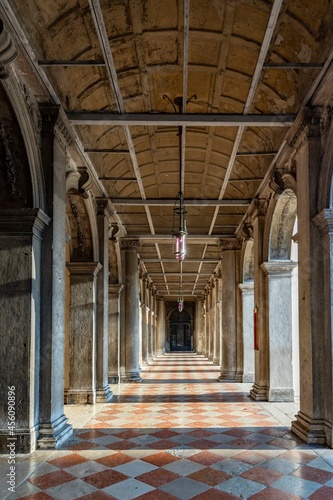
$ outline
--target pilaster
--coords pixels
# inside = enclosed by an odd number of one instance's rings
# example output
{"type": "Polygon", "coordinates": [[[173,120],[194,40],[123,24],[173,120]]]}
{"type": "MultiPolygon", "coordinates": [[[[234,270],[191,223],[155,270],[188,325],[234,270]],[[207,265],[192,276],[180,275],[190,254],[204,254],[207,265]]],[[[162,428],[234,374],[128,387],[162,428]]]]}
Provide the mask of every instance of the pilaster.
{"type": "Polygon", "coordinates": [[[103,403],[111,401],[112,397],[112,392],[108,383],[108,300],[109,278],[108,268],[109,262],[109,238],[110,218],[112,214],[108,198],[96,198],[96,214],[99,248],[99,260],[102,266],[101,270],[97,276],[97,307],[96,314],[97,318],[96,345],[97,360],[96,379],[96,403],[103,403]]]}
{"type": "Polygon", "coordinates": [[[64,147],[55,140],[55,125],[58,118],[59,106],[47,104],[40,104],[40,112],[42,120],[41,137],[41,154],[45,191],[45,207],[47,214],[50,218],[50,222],[44,231],[41,252],[42,265],[41,270],[41,312],[40,335],[40,417],[39,434],[37,444],[39,448],[56,448],[72,434],[72,427],[68,424],[68,420],[64,414],[64,375],[65,313],[64,309],[65,297],[65,253],[66,215],[65,211],[66,185],[66,155],[64,147]]]}

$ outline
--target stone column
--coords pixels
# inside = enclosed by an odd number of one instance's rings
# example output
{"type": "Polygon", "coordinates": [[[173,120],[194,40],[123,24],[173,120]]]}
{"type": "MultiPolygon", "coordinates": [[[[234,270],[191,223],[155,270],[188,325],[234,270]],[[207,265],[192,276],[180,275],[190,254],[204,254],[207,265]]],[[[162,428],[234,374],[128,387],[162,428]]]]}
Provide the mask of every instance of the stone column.
{"type": "Polygon", "coordinates": [[[97,320],[96,343],[97,364],[96,375],[96,403],[110,402],[112,398],[112,392],[108,383],[108,305],[109,271],[108,267],[109,263],[109,234],[110,224],[109,220],[112,214],[110,208],[108,198],[96,198],[97,210],[96,218],[99,244],[99,258],[102,268],[100,272],[97,276],[97,320]]]}
{"type": "Polygon", "coordinates": [[[96,277],[101,268],[101,264],[94,262],[71,262],[66,265],[70,273],[70,338],[69,355],[70,359],[69,366],[69,386],[67,391],[65,391],[65,402],[68,404],[95,404],[96,400],[96,354],[95,350],[96,346],[96,277]]]}
{"type": "Polygon", "coordinates": [[[222,251],[222,274],[223,278],[222,299],[222,362],[221,373],[218,380],[222,382],[235,381],[242,381],[239,377],[239,367],[237,364],[237,350],[239,340],[237,336],[237,288],[239,280],[240,254],[240,241],[236,239],[220,240],[220,244],[222,251]]]}
{"type": "Polygon", "coordinates": [[[148,348],[148,360],[151,362],[153,359],[153,318],[152,303],[153,299],[152,294],[152,285],[153,284],[149,283],[147,291],[147,295],[148,315],[147,334],[148,348]]]}
{"type": "Polygon", "coordinates": [[[216,352],[216,296],[215,279],[213,278],[211,279],[210,298],[210,302],[211,306],[210,311],[210,318],[209,325],[210,333],[209,360],[214,361],[214,355],[216,352]]]}
{"type": "Polygon", "coordinates": [[[119,366],[120,344],[120,299],[119,295],[121,294],[124,285],[114,284],[109,284],[109,301],[108,314],[109,314],[108,327],[108,384],[117,384],[119,381],[119,366]]]}
{"type": "Polygon", "coordinates": [[[218,304],[217,319],[219,332],[218,337],[218,351],[219,361],[218,363],[221,368],[222,366],[222,290],[223,284],[222,273],[220,269],[218,276],[219,277],[218,282],[218,304]]]}
{"type": "Polygon", "coordinates": [[[214,354],[213,363],[216,365],[221,366],[222,360],[221,342],[222,338],[222,332],[221,323],[222,319],[221,312],[221,293],[222,279],[221,272],[215,276],[215,291],[216,289],[215,296],[215,333],[214,354]]]}
{"type": "Polygon", "coordinates": [[[123,269],[124,289],[123,293],[124,297],[122,302],[123,308],[123,318],[124,324],[122,329],[121,348],[121,363],[120,372],[121,382],[141,382],[142,380],[139,371],[139,351],[140,347],[139,340],[140,329],[139,320],[139,286],[138,261],[137,248],[139,245],[139,240],[123,240],[121,243],[122,263],[123,269]]]}
{"type": "Polygon", "coordinates": [[[210,325],[210,297],[209,288],[206,288],[205,291],[205,355],[208,360],[209,356],[210,335],[209,323],[210,325]]]}
{"type": "Polygon", "coordinates": [[[324,385],[323,390],[325,403],[323,416],[325,423],[324,430],[326,438],[326,444],[333,449],[333,323],[332,319],[333,311],[333,208],[324,210],[315,217],[314,221],[319,229],[322,241],[323,249],[323,280],[324,302],[321,310],[324,314],[324,328],[322,341],[324,346],[324,362],[321,364],[326,367],[323,374],[324,378],[324,385]]]}
{"type": "Polygon", "coordinates": [[[142,361],[143,365],[149,365],[148,342],[148,314],[149,310],[147,306],[147,301],[148,297],[147,290],[147,276],[143,275],[141,282],[141,293],[142,323],[141,329],[142,335],[142,361]]]}
{"type": "Polygon", "coordinates": [[[325,366],[325,342],[323,336],[325,329],[323,306],[327,301],[324,292],[324,283],[322,242],[319,230],[313,220],[317,213],[317,197],[320,171],[321,151],[320,124],[320,114],[315,110],[306,109],[303,113],[303,119],[299,125],[299,133],[295,133],[296,143],[291,145],[297,149],[295,157],[297,178],[298,243],[299,309],[300,352],[300,410],[296,417],[296,421],[292,422],[292,431],[308,443],[324,443],[326,439],[325,430],[325,412],[324,414],[327,370],[333,370],[331,365],[325,366]]]}
{"type": "Polygon", "coordinates": [[[267,287],[268,294],[266,303],[268,307],[268,358],[269,360],[267,401],[294,401],[292,361],[292,272],[297,263],[282,261],[270,261],[262,264],[261,267],[267,277],[268,282],[267,287]]]}
{"type": "Polygon", "coordinates": [[[55,448],[71,435],[72,429],[64,413],[64,387],[65,301],[66,211],[66,159],[65,148],[55,138],[55,123],[58,117],[58,106],[46,104],[40,106],[42,122],[41,137],[41,154],[45,186],[45,203],[46,211],[51,220],[49,225],[45,229],[43,236],[41,255],[42,264],[41,271],[41,304],[40,343],[40,393],[39,434],[37,444],[40,448],[55,448]]]}
{"type": "Polygon", "coordinates": [[[265,223],[265,219],[267,208],[267,201],[263,199],[261,200],[256,200],[256,204],[253,221],[254,262],[254,307],[257,312],[257,326],[256,328],[258,344],[254,354],[255,358],[255,377],[254,384],[250,392],[250,396],[257,401],[267,401],[268,368],[268,362],[267,355],[268,351],[267,344],[267,332],[266,321],[267,312],[265,307],[266,301],[265,276],[262,268],[260,267],[263,262],[263,246],[265,223]]]}
{"type": "Polygon", "coordinates": [[[254,324],[253,320],[254,298],[254,282],[245,282],[240,284],[239,283],[242,299],[242,325],[243,347],[243,375],[242,382],[247,383],[254,382],[254,337],[253,330],[254,324]]]}
{"type": "Polygon", "coordinates": [[[154,288],[152,300],[153,306],[153,325],[152,344],[152,350],[154,360],[156,358],[157,350],[157,304],[156,291],[154,288]]]}
{"type": "Polygon", "coordinates": [[[196,302],[195,317],[195,321],[196,343],[196,350],[197,354],[203,354],[204,352],[204,344],[205,340],[204,331],[204,327],[203,304],[203,300],[199,297],[196,302]]]}
{"type": "Polygon", "coordinates": [[[49,223],[49,219],[42,210],[34,209],[0,209],[0,236],[1,258],[0,289],[0,304],[1,316],[0,341],[2,356],[2,363],[0,391],[0,397],[3,404],[0,409],[0,453],[8,455],[9,451],[8,444],[12,444],[9,433],[7,412],[8,388],[14,386],[14,394],[16,403],[15,449],[15,453],[29,453],[35,449],[38,429],[39,384],[39,356],[40,346],[39,342],[40,318],[39,314],[41,301],[40,290],[41,250],[41,241],[44,228],[49,223]]]}
{"type": "Polygon", "coordinates": [[[157,345],[156,352],[158,356],[165,354],[165,343],[166,339],[165,324],[165,302],[163,298],[159,298],[157,301],[158,310],[157,333],[157,345]]]}

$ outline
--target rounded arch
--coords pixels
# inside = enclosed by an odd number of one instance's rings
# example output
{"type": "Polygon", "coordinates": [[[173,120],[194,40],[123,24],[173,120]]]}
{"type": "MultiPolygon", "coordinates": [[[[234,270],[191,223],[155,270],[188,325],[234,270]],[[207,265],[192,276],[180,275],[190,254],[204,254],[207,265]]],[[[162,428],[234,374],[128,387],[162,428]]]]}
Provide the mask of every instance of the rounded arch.
{"type": "Polygon", "coordinates": [[[271,220],[268,245],[268,260],[290,260],[291,246],[293,231],[297,210],[297,198],[294,192],[290,189],[286,189],[278,198],[275,205],[271,220]]]}
{"type": "Polygon", "coordinates": [[[242,278],[243,282],[254,282],[254,243],[252,238],[244,241],[242,252],[242,278]]]}
{"type": "MultiPolygon", "coordinates": [[[[30,94],[26,86],[22,86],[17,77],[14,69],[12,67],[9,78],[2,82],[4,90],[13,108],[17,122],[19,126],[22,137],[30,171],[32,194],[32,204],[33,208],[40,208],[45,211],[45,190],[42,164],[38,139],[41,128],[41,121],[37,102],[34,97],[30,94]]],[[[22,150],[19,154],[22,155],[22,150]]]]}

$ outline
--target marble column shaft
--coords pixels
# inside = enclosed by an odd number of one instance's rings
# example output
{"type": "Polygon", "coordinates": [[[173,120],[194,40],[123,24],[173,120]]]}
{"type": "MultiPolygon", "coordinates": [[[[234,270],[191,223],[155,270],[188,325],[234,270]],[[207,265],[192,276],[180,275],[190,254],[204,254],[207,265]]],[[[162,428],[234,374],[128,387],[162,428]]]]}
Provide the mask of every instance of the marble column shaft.
{"type": "Polygon", "coordinates": [[[210,336],[210,316],[211,300],[209,290],[206,290],[205,299],[205,355],[208,359],[209,357],[210,336]]]}
{"type": "Polygon", "coordinates": [[[215,365],[221,366],[222,362],[222,353],[221,349],[222,337],[222,326],[221,303],[221,295],[222,291],[221,288],[222,284],[222,280],[220,276],[216,276],[215,281],[215,287],[216,291],[215,296],[215,335],[214,352],[214,356],[213,361],[215,365]]]}
{"type": "Polygon", "coordinates": [[[165,303],[164,299],[161,298],[157,300],[158,315],[157,318],[157,331],[156,335],[157,339],[156,354],[159,356],[164,354],[165,352],[166,333],[165,329],[166,323],[165,325],[166,320],[165,315],[165,303]]]}
{"type": "Polygon", "coordinates": [[[122,339],[121,354],[121,382],[141,382],[142,380],[139,371],[140,330],[139,319],[139,281],[138,258],[136,249],[138,245],[138,241],[126,241],[121,243],[122,255],[124,286],[124,292],[123,290],[124,299],[122,303],[124,311],[122,318],[124,322],[124,327],[122,339]]]}
{"type": "Polygon", "coordinates": [[[222,382],[233,381],[239,381],[239,367],[237,363],[238,337],[237,320],[238,322],[237,293],[237,288],[239,280],[240,252],[240,243],[236,240],[232,242],[227,241],[225,245],[221,241],[222,253],[222,274],[223,278],[222,299],[222,364],[221,373],[218,380],[222,382]]]}
{"type": "Polygon", "coordinates": [[[267,312],[265,307],[266,299],[266,283],[263,269],[260,267],[263,262],[263,246],[265,223],[265,215],[266,213],[264,200],[260,200],[260,206],[258,206],[253,222],[254,259],[254,306],[257,310],[257,328],[258,350],[255,350],[254,356],[255,358],[255,377],[254,384],[250,392],[250,396],[257,401],[267,401],[268,361],[267,355],[268,351],[267,326],[267,312]]]}
{"type": "Polygon", "coordinates": [[[210,295],[210,306],[209,323],[209,329],[210,333],[209,338],[210,339],[209,346],[209,354],[208,359],[212,361],[214,360],[214,354],[216,351],[216,291],[214,279],[213,278],[211,282],[210,295]]]}
{"type": "Polygon", "coordinates": [[[96,403],[110,402],[112,398],[112,392],[108,383],[108,300],[109,278],[108,266],[109,258],[109,227],[110,229],[109,219],[111,212],[109,206],[109,200],[106,198],[99,198],[97,201],[97,212],[96,217],[99,245],[99,260],[102,266],[101,270],[97,276],[97,320],[96,343],[97,362],[96,377],[96,403]]]}
{"type": "Polygon", "coordinates": [[[124,285],[114,284],[109,284],[109,303],[108,312],[109,316],[108,325],[108,380],[108,384],[117,384],[119,381],[119,367],[120,345],[120,316],[119,312],[120,306],[120,295],[124,285]]]}
{"type": "Polygon", "coordinates": [[[203,307],[203,303],[202,299],[198,298],[196,302],[195,317],[195,321],[196,343],[196,350],[197,354],[204,354],[204,345],[205,341],[204,322],[203,307]]]}
{"type": "Polygon", "coordinates": [[[141,328],[142,334],[142,363],[145,365],[149,364],[148,343],[148,312],[147,301],[148,297],[147,290],[147,279],[142,277],[141,284],[141,297],[142,319],[142,324],[141,328]]]}
{"type": "Polygon", "coordinates": [[[317,188],[319,181],[321,155],[320,116],[316,116],[316,110],[306,110],[304,115],[305,129],[300,139],[302,141],[295,156],[297,179],[298,243],[298,252],[299,264],[298,268],[299,300],[300,361],[300,409],[292,426],[292,431],[308,443],[324,443],[326,440],[324,420],[326,369],[323,369],[325,365],[325,343],[322,338],[325,327],[325,320],[323,312],[323,305],[326,299],[324,295],[323,250],[320,232],[313,219],[317,214],[317,188]]]}

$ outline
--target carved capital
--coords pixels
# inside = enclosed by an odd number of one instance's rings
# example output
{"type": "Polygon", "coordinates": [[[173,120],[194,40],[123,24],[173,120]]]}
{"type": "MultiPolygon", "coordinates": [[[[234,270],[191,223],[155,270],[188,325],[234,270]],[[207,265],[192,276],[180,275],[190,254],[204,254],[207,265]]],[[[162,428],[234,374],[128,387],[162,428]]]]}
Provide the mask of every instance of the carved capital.
{"type": "Polygon", "coordinates": [[[286,189],[290,189],[296,192],[296,163],[293,159],[290,162],[286,163],[283,167],[275,168],[273,172],[271,180],[269,184],[270,188],[274,191],[276,195],[282,194],[286,189]]]}
{"type": "Polygon", "coordinates": [[[224,238],[220,238],[219,242],[219,246],[221,250],[221,251],[234,250],[240,250],[241,248],[241,240],[237,238],[228,238],[230,239],[224,238]]]}
{"type": "Polygon", "coordinates": [[[264,216],[266,215],[268,207],[268,199],[261,199],[255,198],[253,201],[254,206],[253,217],[264,216]]]}
{"type": "Polygon", "coordinates": [[[95,198],[95,203],[96,213],[97,217],[106,217],[110,219],[113,214],[112,210],[111,209],[109,198],[105,197],[99,197],[95,198]]]}
{"type": "Polygon", "coordinates": [[[247,221],[246,223],[245,221],[241,229],[241,236],[246,240],[253,240],[253,227],[251,223],[247,221]]]}

